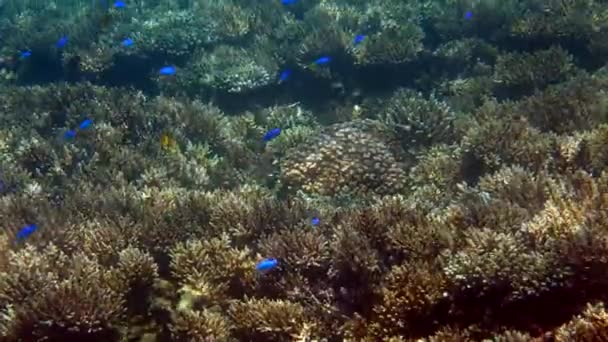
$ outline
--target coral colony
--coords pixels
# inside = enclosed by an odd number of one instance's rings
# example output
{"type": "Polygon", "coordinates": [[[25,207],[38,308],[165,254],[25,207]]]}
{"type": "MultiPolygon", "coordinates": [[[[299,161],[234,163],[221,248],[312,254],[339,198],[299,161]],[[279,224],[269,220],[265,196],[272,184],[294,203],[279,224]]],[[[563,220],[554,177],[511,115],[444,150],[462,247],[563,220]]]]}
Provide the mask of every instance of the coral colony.
{"type": "Polygon", "coordinates": [[[169,341],[608,341],[608,242],[608,22],[606,1],[584,2],[516,0],[467,2],[426,0],[246,1],[64,1],[4,0],[0,9],[0,318],[0,341],[169,341]]]}

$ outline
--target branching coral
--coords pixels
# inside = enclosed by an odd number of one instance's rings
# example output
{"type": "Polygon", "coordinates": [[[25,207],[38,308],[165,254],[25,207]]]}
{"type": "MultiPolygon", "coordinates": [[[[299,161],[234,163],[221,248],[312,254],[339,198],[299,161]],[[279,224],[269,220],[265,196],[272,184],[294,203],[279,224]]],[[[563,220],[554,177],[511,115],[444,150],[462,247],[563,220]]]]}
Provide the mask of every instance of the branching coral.
{"type": "Polygon", "coordinates": [[[244,302],[233,304],[230,309],[230,315],[236,326],[236,335],[243,339],[278,341],[296,337],[304,330],[311,326],[318,324],[312,317],[308,317],[304,307],[296,303],[280,300],[256,299],[252,299],[244,302]]]}
{"type": "Polygon", "coordinates": [[[208,342],[215,341],[231,341],[231,331],[233,327],[228,319],[217,313],[207,310],[201,311],[180,311],[174,314],[173,321],[170,328],[173,338],[178,341],[208,342]]]}
{"type": "Polygon", "coordinates": [[[549,87],[541,93],[522,100],[515,105],[514,111],[529,118],[530,123],[543,131],[550,131],[560,133],[567,133],[576,130],[581,130],[593,128],[606,120],[608,111],[608,104],[605,98],[605,94],[608,88],[608,79],[601,77],[594,77],[586,75],[580,75],[560,84],[549,87]]]}
{"type": "Polygon", "coordinates": [[[435,314],[442,301],[447,297],[447,284],[441,274],[433,271],[433,265],[423,264],[407,264],[394,267],[388,274],[381,292],[382,301],[374,306],[373,322],[371,328],[372,334],[378,338],[382,336],[416,336],[434,329],[434,323],[428,318],[435,314]]]}
{"type": "Polygon", "coordinates": [[[504,87],[508,89],[525,89],[530,92],[535,89],[539,89],[549,84],[564,80],[573,75],[574,71],[573,58],[566,51],[558,47],[553,47],[549,49],[538,51],[533,54],[503,54],[498,56],[494,72],[494,82],[499,83],[499,87],[504,87]]]}
{"type": "MultiPolygon", "coordinates": [[[[469,156],[469,160],[476,160],[479,165],[468,170],[476,172],[495,169],[499,165],[504,164],[508,165],[517,164],[524,165],[534,170],[542,169],[551,163],[550,157],[553,151],[554,137],[543,133],[531,126],[528,119],[514,114],[493,102],[488,102],[478,110],[478,124],[471,127],[463,139],[463,145],[469,156]]],[[[464,175],[468,178],[475,175],[464,175]]]]}
{"type": "Polygon", "coordinates": [[[231,247],[227,236],[203,242],[194,241],[178,245],[171,252],[171,266],[172,272],[182,286],[182,307],[188,308],[221,304],[225,304],[227,297],[237,298],[251,291],[255,281],[254,272],[255,262],[248,249],[241,250],[231,247]]]}
{"type": "Polygon", "coordinates": [[[405,89],[400,89],[395,92],[387,101],[383,101],[378,110],[377,115],[378,119],[397,131],[399,139],[404,147],[413,150],[415,146],[428,146],[443,142],[444,143],[450,143],[455,140],[454,133],[454,128],[455,114],[447,104],[433,97],[426,99],[421,94],[405,89]]]}
{"type": "Polygon", "coordinates": [[[81,254],[77,254],[70,258],[52,246],[40,252],[30,247],[11,254],[9,268],[1,274],[0,291],[4,308],[12,312],[10,316],[11,322],[3,322],[2,326],[10,328],[6,335],[22,339],[79,337],[99,341],[118,340],[125,308],[123,294],[126,289],[117,279],[114,270],[104,270],[93,260],[81,254]],[[15,306],[8,307],[9,303],[15,306]]]}
{"type": "Polygon", "coordinates": [[[598,303],[594,304],[588,304],[583,313],[579,315],[569,322],[558,328],[555,333],[555,341],[562,342],[571,341],[575,340],[584,342],[599,341],[603,341],[608,340],[608,315],[605,310],[603,303],[598,303]]]}
{"type": "Polygon", "coordinates": [[[244,93],[268,85],[273,81],[278,69],[276,63],[271,56],[267,55],[264,51],[248,50],[225,45],[220,45],[210,52],[202,52],[192,63],[188,68],[187,77],[184,83],[185,89],[202,87],[201,86],[224,91],[231,93],[244,93]]]}

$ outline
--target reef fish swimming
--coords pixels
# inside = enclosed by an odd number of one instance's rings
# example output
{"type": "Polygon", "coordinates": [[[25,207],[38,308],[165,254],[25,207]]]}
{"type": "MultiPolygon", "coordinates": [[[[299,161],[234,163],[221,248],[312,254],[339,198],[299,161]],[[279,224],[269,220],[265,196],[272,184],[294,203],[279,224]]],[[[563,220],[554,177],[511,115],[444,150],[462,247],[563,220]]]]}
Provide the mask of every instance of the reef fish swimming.
{"type": "Polygon", "coordinates": [[[270,130],[264,135],[263,140],[264,142],[268,142],[279,136],[281,133],[281,129],[279,128],[274,128],[270,130]]]}
{"type": "Polygon", "coordinates": [[[273,269],[278,266],[278,261],[274,258],[267,258],[262,260],[256,264],[256,270],[263,273],[267,272],[273,269]]]}
{"type": "Polygon", "coordinates": [[[37,225],[35,224],[29,224],[25,226],[20,230],[19,231],[16,236],[17,238],[17,240],[22,240],[28,237],[34,232],[37,230],[37,225]]]}

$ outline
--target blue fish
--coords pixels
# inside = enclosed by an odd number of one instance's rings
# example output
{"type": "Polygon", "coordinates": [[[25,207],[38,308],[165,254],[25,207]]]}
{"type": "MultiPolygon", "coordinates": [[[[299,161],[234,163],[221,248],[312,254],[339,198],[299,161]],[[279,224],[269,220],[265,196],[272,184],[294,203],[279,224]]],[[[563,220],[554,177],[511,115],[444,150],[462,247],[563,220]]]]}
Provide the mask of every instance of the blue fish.
{"type": "Polygon", "coordinates": [[[317,217],[313,217],[311,221],[312,225],[314,226],[318,226],[320,223],[320,219],[317,217]]]}
{"type": "Polygon", "coordinates": [[[126,4],[122,1],[115,1],[114,4],[114,8],[125,8],[126,6],[126,4]]]}
{"type": "Polygon", "coordinates": [[[297,0],[281,0],[281,3],[284,5],[289,5],[293,4],[297,2],[297,0]]]}
{"type": "Polygon", "coordinates": [[[17,238],[17,240],[22,240],[26,238],[36,231],[37,227],[38,226],[34,224],[30,224],[25,226],[20,230],[19,231],[16,236],[17,238]]]}
{"type": "Polygon", "coordinates": [[[265,133],[265,134],[262,141],[267,142],[277,137],[281,134],[281,129],[279,128],[274,128],[265,133]]]}
{"type": "Polygon", "coordinates": [[[279,78],[280,82],[285,82],[290,76],[292,72],[290,69],[285,69],[287,70],[282,71],[279,78]]]}
{"type": "Polygon", "coordinates": [[[278,262],[276,259],[272,258],[267,258],[262,260],[256,264],[256,270],[260,272],[267,272],[273,269],[278,266],[278,262]]]}
{"type": "Polygon", "coordinates": [[[360,35],[356,35],[353,41],[353,44],[356,45],[360,44],[365,38],[366,36],[362,34],[358,34],[360,35]]]}
{"type": "Polygon", "coordinates": [[[79,125],[79,129],[83,130],[88,128],[92,125],[93,121],[90,119],[86,119],[79,125]]]}
{"type": "Polygon", "coordinates": [[[33,53],[29,50],[24,50],[20,52],[20,57],[21,59],[25,59],[31,56],[32,54],[33,53]]]}
{"type": "Polygon", "coordinates": [[[175,74],[176,72],[176,71],[175,67],[171,66],[164,66],[166,67],[162,67],[159,71],[159,74],[165,76],[170,76],[175,74]]]}
{"type": "Polygon", "coordinates": [[[467,11],[465,14],[464,18],[466,19],[464,20],[469,20],[471,19],[473,14],[472,13],[471,11],[467,11]]]}
{"type": "Polygon", "coordinates": [[[121,45],[124,47],[129,47],[133,45],[134,43],[135,42],[132,39],[128,38],[125,39],[121,42],[121,45]]]}
{"type": "Polygon", "coordinates": [[[64,47],[68,42],[68,38],[67,36],[63,36],[57,41],[56,46],[56,47],[60,49],[64,47]]]}
{"type": "Polygon", "coordinates": [[[322,56],[315,60],[314,63],[316,65],[322,65],[327,64],[331,61],[331,57],[327,56],[322,56]]]}
{"type": "Polygon", "coordinates": [[[76,131],[74,130],[69,130],[64,133],[64,137],[66,140],[70,140],[74,138],[76,135],[76,131]]]}

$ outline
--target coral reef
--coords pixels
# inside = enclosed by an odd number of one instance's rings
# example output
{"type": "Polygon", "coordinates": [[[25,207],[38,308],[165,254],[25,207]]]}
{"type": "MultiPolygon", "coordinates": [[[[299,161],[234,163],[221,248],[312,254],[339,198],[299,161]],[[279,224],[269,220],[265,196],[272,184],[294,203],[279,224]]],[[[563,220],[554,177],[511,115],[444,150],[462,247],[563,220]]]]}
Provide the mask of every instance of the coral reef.
{"type": "Polygon", "coordinates": [[[288,1],[225,0],[203,1],[32,1],[0,0],[0,295],[0,341],[607,341],[608,288],[608,79],[608,2],[595,0],[521,1],[340,0],[288,1]]]}

